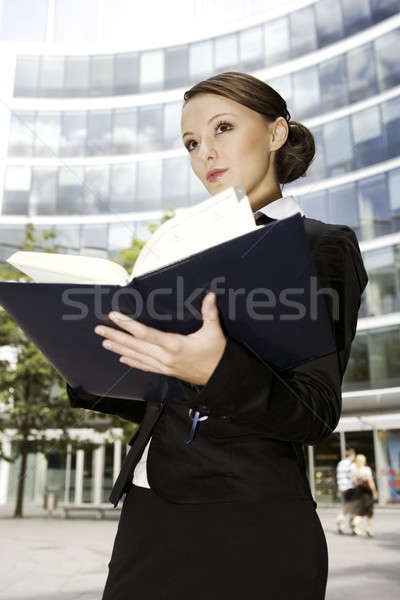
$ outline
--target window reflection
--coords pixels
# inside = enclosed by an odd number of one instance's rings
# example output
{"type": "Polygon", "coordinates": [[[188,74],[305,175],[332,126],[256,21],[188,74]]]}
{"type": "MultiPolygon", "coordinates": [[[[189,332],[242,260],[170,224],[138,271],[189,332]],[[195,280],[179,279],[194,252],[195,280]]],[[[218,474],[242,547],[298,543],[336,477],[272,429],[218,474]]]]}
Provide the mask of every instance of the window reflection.
{"type": "Polygon", "coordinates": [[[238,67],[239,60],[238,47],[238,42],[236,34],[231,34],[227,35],[221,36],[214,40],[215,56],[215,69],[220,70],[224,69],[225,70],[236,68],[238,67]]]}
{"type": "Polygon", "coordinates": [[[396,97],[382,104],[382,114],[383,124],[387,147],[387,153],[389,158],[390,158],[400,155],[400,97],[396,97]]]}
{"type": "Polygon", "coordinates": [[[137,186],[137,191],[134,208],[136,210],[155,210],[160,208],[162,184],[162,160],[149,160],[138,163],[137,186]]]}
{"type": "Polygon", "coordinates": [[[83,208],[84,190],[84,172],[82,167],[71,166],[73,167],[60,167],[59,174],[57,201],[57,214],[79,214],[84,212],[83,208]]]}
{"type": "Polygon", "coordinates": [[[340,2],[332,2],[332,0],[320,0],[314,4],[314,7],[319,48],[339,40],[343,37],[343,22],[341,6],[340,2]]]}
{"type": "Polygon", "coordinates": [[[290,56],[290,43],[288,19],[284,17],[266,23],[264,33],[265,55],[265,60],[267,65],[271,65],[288,60],[290,56]]]}
{"type": "Polygon", "coordinates": [[[325,158],[327,173],[328,176],[335,176],[345,172],[351,171],[353,167],[353,143],[350,131],[349,119],[346,117],[324,125],[323,127],[325,146],[325,158]]]}
{"type": "Polygon", "coordinates": [[[363,239],[370,239],[374,237],[387,234],[391,232],[391,224],[385,174],[379,174],[379,175],[361,180],[358,187],[359,191],[360,220],[363,239]]]}
{"type": "Polygon", "coordinates": [[[57,170],[54,168],[47,168],[35,167],[33,170],[32,179],[30,201],[30,212],[31,216],[38,215],[47,215],[56,214],[56,201],[57,179],[57,170]]]}
{"type": "Polygon", "coordinates": [[[92,110],[88,112],[87,148],[90,155],[106,155],[111,154],[111,140],[112,136],[111,129],[111,110],[104,110],[94,111],[92,110]]]}
{"type": "Polygon", "coordinates": [[[371,251],[365,252],[363,256],[365,268],[367,269],[369,279],[366,291],[367,297],[368,315],[373,316],[394,312],[397,310],[398,301],[396,294],[396,283],[394,265],[394,247],[386,247],[371,251]]]}
{"type": "Polygon", "coordinates": [[[213,48],[211,40],[207,40],[191,44],[189,45],[189,77],[191,82],[193,82],[208,75],[210,71],[210,67],[213,63],[213,48]]]}
{"type": "Polygon", "coordinates": [[[37,113],[36,119],[34,141],[34,156],[41,157],[57,157],[59,153],[60,133],[60,113],[55,111],[49,112],[44,112],[37,113]]]}
{"type": "Polygon", "coordinates": [[[188,166],[186,157],[179,157],[175,158],[171,158],[163,161],[163,198],[162,207],[165,208],[169,206],[175,207],[186,206],[188,203],[188,175],[187,170],[188,166]]]}
{"type": "Polygon", "coordinates": [[[135,198],[135,179],[136,163],[131,164],[119,164],[111,166],[111,179],[110,202],[110,209],[112,213],[119,212],[130,212],[135,210],[134,202],[135,198]]]}
{"type": "Polygon", "coordinates": [[[41,61],[41,66],[39,78],[40,95],[49,96],[61,96],[64,82],[64,56],[42,56],[41,61]]]}
{"type": "Polygon", "coordinates": [[[136,108],[131,109],[128,108],[124,109],[116,109],[114,112],[112,142],[112,152],[115,154],[128,154],[136,152],[136,137],[137,123],[136,116],[137,118],[136,108]]]}
{"type": "Polygon", "coordinates": [[[264,50],[263,27],[260,25],[244,30],[239,33],[239,44],[240,62],[243,68],[247,70],[255,70],[264,66],[264,50]]]}
{"type": "Polygon", "coordinates": [[[337,224],[343,224],[352,228],[357,235],[359,232],[359,219],[356,187],[355,183],[351,183],[344,185],[338,186],[328,191],[329,201],[329,205],[330,223],[337,224]]]}
{"type": "Polygon", "coordinates": [[[39,74],[40,58],[39,56],[18,56],[16,60],[14,94],[17,96],[37,96],[37,91],[39,74]]]}
{"type": "Polygon", "coordinates": [[[110,170],[108,165],[99,165],[97,166],[86,167],[85,171],[84,192],[84,200],[82,208],[82,214],[98,214],[107,213],[110,211],[109,204],[109,197],[110,193],[109,186],[109,174],[110,170]]]}
{"type": "Polygon", "coordinates": [[[66,111],[62,113],[60,145],[60,156],[81,156],[85,154],[87,126],[87,116],[85,111],[66,111]]]}
{"type": "Polygon", "coordinates": [[[165,88],[169,89],[182,86],[186,83],[188,76],[187,51],[187,46],[181,45],[165,49],[165,88]]]}
{"type": "Polygon", "coordinates": [[[16,112],[13,112],[11,116],[9,135],[8,154],[12,156],[31,156],[35,126],[35,113],[28,111],[20,111],[16,112]]]}
{"type": "Polygon", "coordinates": [[[370,347],[371,356],[370,357],[371,378],[374,385],[392,387],[400,385],[400,328],[396,328],[389,328],[378,331],[370,331],[371,340],[370,347]]]}
{"type": "Polygon", "coordinates": [[[316,67],[313,66],[295,73],[294,74],[294,103],[296,114],[296,118],[299,120],[314,116],[320,112],[320,94],[318,73],[316,67]]]}
{"type": "Polygon", "coordinates": [[[319,71],[321,94],[321,98],[323,111],[327,112],[348,104],[348,95],[344,56],[340,55],[319,64],[319,71]]]}
{"type": "MultiPolygon", "coordinates": [[[[12,215],[28,215],[28,206],[31,183],[31,169],[28,167],[15,167],[9,166],[6,172],[5,185],[3,199],[2,213],[12,215]]],[[[1,231],[1,239],[3,244],[6,241],[3,236],[4,231],[1,231]]]]}
{"type": "Polygon", "coordinates": [[[295,58],[298,56],[317,49],[317,44],[316,27],[314,17],[313,6],[307,6],[307,7],[297,10],[289,14],[291,49],[291,57],[295,58]]]}
{"type": "MultiPolygon", "coordinates": [[[[393,231],[400,231],[400,169],[395,169],[395,170],[388,172],[388,180],[389,198],[392,216],[393,231]]],[[[399,291],[400,294],[400,288],[399,291]]]]}
{"type": "Polygon", "coordinates": [[[372,45],[369,43],[348,52],[346,56],[347,64],[348,81],[350,101],[355,102],[361,100],[378,92],[375,69],[375,63],[372,45]]]}
{"type": "Polygon", "coordinates": [[[114,68],[114,54],[106,54],[104,55],[93,55],[91,59],[90,80],[90,95],[94,96],[107,95],[111,95],[113,92],[114,68]]]}
{"type": "Polygon", "coordinates": [[[139,55],[136,53],[125,53],[117,54],[115,58],[115,70],[114,93],[117,94],[133,94],[138,92],[139,72],[139,55]]]}
{"type": "Polygon", "coordinates": [[[67,56],[65,64],[65,86],[64,93],[68,96],[84,96],[88,95],[89,81],[89,56],[67,56]]]}
{"type": "Polygon", "coordinates": [[[368,27],[372,24],[370,11],[369,0],[341,0],[344,20],[345,35],[351,35],[368,27]]]}
{"type": "Polygon", "coordinates": [[[149,92],[157,90],[161,88],[164,80],[164,54],[162,50],[156,50],[152,51],[144,52],[140,54],[140,92],[149,92]]]}
{"type": "Polygon", "coordinates": [[[161,149],[162,147],[162,105],[151,105],[149,106],[142,106],[138,107],[138,137],[137,141],[138,145],[138,152],[144,152],[161,149]]]}
{"type": "Polygon", "coordinates": [[[354,148],[355,168],[361,168],[376,163],[377,157],[382,161],[386,159],[385,147],[382,133],[380,113],[378,105],[365,110],[352,114],[352,123],[354,143],[354,148]]]}
{"type": "Polygon", "coordinates": [[[379,86],[381,90],[385,90],[400,84],[400,67],[398,55],[398,49],[400,45],[400,30],[397,29],[377,39],[375,43],[379,86]]]}

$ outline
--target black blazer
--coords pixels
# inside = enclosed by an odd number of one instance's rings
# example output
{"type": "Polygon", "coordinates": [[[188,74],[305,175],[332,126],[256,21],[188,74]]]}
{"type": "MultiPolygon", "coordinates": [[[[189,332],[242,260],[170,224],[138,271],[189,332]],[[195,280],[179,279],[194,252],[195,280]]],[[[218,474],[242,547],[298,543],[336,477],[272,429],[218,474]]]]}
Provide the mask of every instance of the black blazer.
{"type": "Polygon", "coordinates": [[[313,499],[306,473],[303,444],[314,445],[328,437],[336,427],[341,414],[341,385],[355,332],[362,293],[368,282],[356,235],[352,229],[344,225],[332,225],[304,217],[305,229],[322,288],[333,287],[339,294],[339,319],[335,319],[329,294],[325,296],[331,319],[337,351],[294,368],[280,372],[261,361],[245,347],[229,337],[222,357],[205,386],[196,386],[180,381],[185,391],[185,402],[163,405],[157,403],[98,397],[67,385],[71,406],[91,408],[95,402],[94,410],[117,415],[142,424],[130,441],[131,448],[125,458],[109,499],[116,507],[122,495],[130,489],[134,469],[148,440],[152,436],[147,459],[147,474],[150,487],[161,497],[177,503],[222,502],[258,499],[313,499]],[[189,408],[197,409],[208,418],[199,422],[193,442],[187,444],[192,421],[189,408]]]}

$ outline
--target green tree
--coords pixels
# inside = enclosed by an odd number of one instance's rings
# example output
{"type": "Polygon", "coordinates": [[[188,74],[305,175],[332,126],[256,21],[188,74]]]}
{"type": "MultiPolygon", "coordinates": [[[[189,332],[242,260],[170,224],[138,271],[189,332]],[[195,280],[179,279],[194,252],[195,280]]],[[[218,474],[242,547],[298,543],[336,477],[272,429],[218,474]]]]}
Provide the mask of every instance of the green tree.
{"type": "MultiPolygon", "coordinates": [[[[124,439],[129,439],[137,428],[136,424],[113,415],[107,415],[87,409],[71,408],[68,399],[65,384],[65,380],[4,309],[0,305],[0,346],[6,346],[12,360],[0,359],[0,431],[7,429],[15,430],[14,456],[5,455],[0,444],[0,458],[14,463],[21,456],[14,515],[14,519],[23,517],[23,504],[28,454],[33,445],[34,452],[66,454],[68,443],[75,450],[79,448],[93,448],[98,446],[88,439],[77,441],[70,436],[70,429],[82,426],[105,432],[111,428],[122,428],[124,439]],[[47,432],[53,428],[60,432],[57,438],[49,439],[47,432]]],[[[21,250],[39,250],[43,252],[57,252],[59,247],[54,241],[56,234],[53,228],[42,233],[42,240],[38,243],[32,223],[27,223],[21,250]]],[[[120,251],[116,261],[130,272],[145,242],[140,241],[134,234],[130,247],[120,251]]],[[[32,281],[29,277],[14,268],[8,263],[0,263],[0,281],[32,281]]],[[[173,216],[173,212],[163,216],[162,223],[173,216]]],[[[149,229],[152,234],[158,225],[149,225],[149,229]]],[[[114,439],[110,432],[108,438],[110,442],[114,439]]]]}

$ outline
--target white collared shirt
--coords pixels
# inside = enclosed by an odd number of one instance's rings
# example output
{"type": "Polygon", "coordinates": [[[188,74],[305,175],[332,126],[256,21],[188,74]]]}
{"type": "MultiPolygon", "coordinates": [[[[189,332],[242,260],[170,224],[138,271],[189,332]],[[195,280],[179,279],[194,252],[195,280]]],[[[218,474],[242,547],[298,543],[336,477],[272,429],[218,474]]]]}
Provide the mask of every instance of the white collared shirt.
{"type": "Polygon", "coordinates": [[[255,212],[254,213],[255,218],[260,212],[271,218],[276,219],[280,219],[289,217],[298,212],[300,212],[302,217],[304,214],[301,208],[293,196],[289,195],[290,196],[284,196],[273,201],[255,212]]]}

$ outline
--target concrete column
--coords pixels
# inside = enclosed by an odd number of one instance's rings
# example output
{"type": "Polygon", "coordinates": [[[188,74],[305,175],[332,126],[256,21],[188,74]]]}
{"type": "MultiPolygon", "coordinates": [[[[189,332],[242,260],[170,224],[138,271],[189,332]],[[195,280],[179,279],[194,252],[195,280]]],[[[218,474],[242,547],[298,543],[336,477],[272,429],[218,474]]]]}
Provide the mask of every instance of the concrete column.
{"type": "Polygon", "coordinates": [[[65,483],[64,500],[65,504],[70,502],[70,498],[69,496],[70,492],[71,476],[71,469],[72,449],[72,445],[69,443],[67,446],[66,462],[65,483]]]}
{"type": "MultiPolygon", "coordinates": [[[[7,496],[9,480],[10,468],[10,463],[3,459],[0,459],[0,505],[7,504],[7,496]]],[[[11,442],[9,439],[3,438],[2,443],[1,441],[3,454],[11,457],[11,442]]]]}
{"type": "Polygon", "coordinates": [[[373,437],[374,451],[376,470],[376,482],[378,493],[378,502],[380,506],[385,506],[389,499],[389,491],[388,478],[385,474],[387,471],[387,465],[386,454],[382,438],[375,426],[373,429],[373,437]]]}
{"type": "Polygon", "coordinates": [[[44,498],[44,491],[46,478],[47,466],[47,460],[45,454],[38,452],[36,454],[35,475],[34,486],[33,501],[36,504],[42,505],[44,498]]]}
{"type": "Polygon", "coordinates": [[[93,465],[92,469],[93,473],[92,483],[93,481],[92,490],[92,502],[96,504],[101,503],[103,499],[103,482],[104,460],[104,455],[105,449],[103,443],[100,447],[96,448],[93,452],[93,465]]]}
{"type": "Polygon", "coordinates": [[[312,494],[315,500],[315,477],[314,456],[314,447],[310,445],[308,447],[308,452],[309,474],[309,481],[312,494]]]}
{"type": "Polygon", "coordinates": [[[340,447],[341,457],[342,461],[345,457],[346,459],[346,450],[345,433],[344,431],[340,431],[339,433],[340,443],[340,447]]]}
{"type": "Polygon", "coordinates": [[[121,469],[121,440],[115,440],[114,443],[113,467],[113,484],[114,484],[116,480],[121,469]]]}
{"type": "Polygon", "coordinates": [[[83,484],[84,462],[84,450],[79,448],[76,452],[76,462],[75,485],[75,492],[74,503],[78,504],[82,503],[83,491],[83,484]]]}

